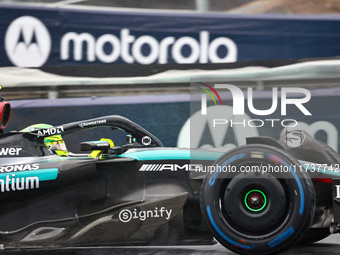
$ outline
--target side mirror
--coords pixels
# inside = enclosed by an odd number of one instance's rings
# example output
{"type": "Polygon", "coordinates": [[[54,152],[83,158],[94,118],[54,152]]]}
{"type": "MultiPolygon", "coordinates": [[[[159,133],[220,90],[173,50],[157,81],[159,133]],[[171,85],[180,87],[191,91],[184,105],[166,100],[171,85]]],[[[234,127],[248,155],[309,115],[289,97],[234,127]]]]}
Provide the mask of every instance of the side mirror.
{"type": "Polygon", "coordinates": [[[108,152],[110,146],[109,142],[105,141],[86,141],[81,143],[81,151],[102,150],[100,151],[108,152]]]}
{"type": "Polygon", "coordinates": [[[119,155],[123,153],[123,150],[121,146],[114,146],[114,147],[109,149],[109,155],[119,155]]]}
{"type": "Polygon", "coordinates": [[[8,125],[10,117],[11,109],[10,103],[6,102],[1,102],[0,105],[0,130],[2,130],[8,125]]]}
{"type": "Polygon", "coordinates": [[[118,155],[123,153],[123,151],[121,147],[119,146],[115,146],[112,148],[110,148],[110,143],[106,141],[87,141],[81,143],[81,151],[88,151],[99,150],[103,152],[105,154],[114,155],[118,155]]]}

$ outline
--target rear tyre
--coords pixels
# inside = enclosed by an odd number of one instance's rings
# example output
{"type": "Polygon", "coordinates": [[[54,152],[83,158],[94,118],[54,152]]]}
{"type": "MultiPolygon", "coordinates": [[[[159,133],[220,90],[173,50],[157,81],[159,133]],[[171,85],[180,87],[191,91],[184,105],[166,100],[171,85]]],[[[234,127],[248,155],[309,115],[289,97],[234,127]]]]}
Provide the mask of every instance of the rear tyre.
{"type": "Polygon", "coordinates": [[[280,149],[266,145],[254,144],[239,147],[226,153],[213,164],[214,168],[220,170],[213,173],[208,173],[202,185],[201,200],[201,206],[202,214],[208,227],[218,241],[228,249],[241,254],[277,254],[295,245],[306,233],[312,222],[315,204],[315,198],[313,186],[310,179],[303,170],[300,170],[300,164],[294,157],[280,149]]]}

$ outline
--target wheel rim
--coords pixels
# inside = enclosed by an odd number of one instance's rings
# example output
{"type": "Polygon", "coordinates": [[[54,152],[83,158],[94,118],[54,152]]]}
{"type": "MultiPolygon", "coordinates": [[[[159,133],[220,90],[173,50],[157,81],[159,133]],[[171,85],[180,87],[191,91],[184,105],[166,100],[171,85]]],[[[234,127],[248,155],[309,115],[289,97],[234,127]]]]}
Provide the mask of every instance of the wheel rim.
{"type": "Polygon", "coordinates": [[[244,202],[247,208],[248,209],[253,212],[259,212],[263,210],[266,206],[267,204],[267,198],[265,194],[261,190],[257,189],[252,189],[245,195],[244,202]]]}
{"type": "Polygon", "coordinates": [[[270,233],[279,227],[283,222],[287,215],[290,202],[289,201],[289,195],[287,194],[283,184],[276,178],[270,174],[258,176],[251,174],[242,174],[228,181],[228,180],[221,186],[220,203],[221,216],[227,224],[231,226],[237,233],[248,235],[262,236],[270,233]]]}

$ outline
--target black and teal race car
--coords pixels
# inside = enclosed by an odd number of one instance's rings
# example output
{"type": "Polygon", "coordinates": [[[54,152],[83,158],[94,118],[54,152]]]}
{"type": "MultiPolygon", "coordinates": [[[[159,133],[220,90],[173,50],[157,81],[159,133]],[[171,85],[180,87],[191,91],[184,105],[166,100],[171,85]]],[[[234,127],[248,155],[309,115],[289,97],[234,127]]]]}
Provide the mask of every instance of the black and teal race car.
{"type": "MultiPolygon", "coordinates": [[[[266,137],[248,138],[247,144],[229,151],[174,148],[165,148],[160,140],[142,127],[123,117],[114,115],[69,123],[44,129],[32,129],[27,132],[12,131],[0,134],[0,249],[26,248],[53,248],[87,246],[126,245],[195,245],[220,243],[232,251],[243,254],[275,254],[291,247],[298,242],[314,242],[338,231],[340,187],[337,182],[340,157],[326,145],[315,140],[302,130],[288,133],[278,142],[266,137]],[[84,132],[95,129],[98,134],[98,140],[81,142],[82,153],[68,152],[66,157],[53,154],[53,148],[46,148],[44,139],[56,135],[65,137],[76,132],[84,132]],[[126,143],[115,147],[107,140],[100,140],[102,127],[126,131],[126,143]],[[295,139],[302,141],[297,146],[295,139]]],[[[1,130],[8,124],[10,108],[7,103],[2,102],[1,130]]]]}

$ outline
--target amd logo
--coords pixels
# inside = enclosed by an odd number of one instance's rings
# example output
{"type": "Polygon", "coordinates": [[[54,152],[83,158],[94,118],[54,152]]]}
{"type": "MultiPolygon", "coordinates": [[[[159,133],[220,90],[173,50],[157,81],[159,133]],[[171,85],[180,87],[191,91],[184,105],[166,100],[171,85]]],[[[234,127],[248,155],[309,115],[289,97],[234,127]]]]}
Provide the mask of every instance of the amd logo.
{"type": "Polygon", "coordinates": [[[39,130],[37,133],[38,136],[45,136],[56,135],[62,133],[64,130],[63,126],[59,126],[61,127],[55,127],[47,129],[39,130]]]}

